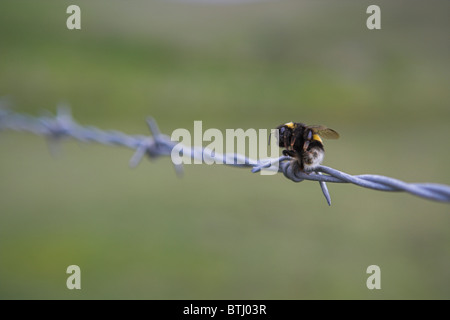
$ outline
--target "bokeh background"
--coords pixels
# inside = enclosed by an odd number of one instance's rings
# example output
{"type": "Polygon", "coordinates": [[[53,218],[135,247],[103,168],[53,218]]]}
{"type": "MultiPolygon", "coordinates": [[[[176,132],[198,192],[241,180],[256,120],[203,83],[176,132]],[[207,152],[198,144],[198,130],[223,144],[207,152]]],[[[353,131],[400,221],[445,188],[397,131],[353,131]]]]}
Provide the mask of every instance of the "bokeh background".
{"type": "MultiPolygon", "coordinates": [[[[193,120],[203,120],[203,128],[271,128],[288,121],[327,125],[341,133],[341,140],[327,142],[325,164],[352,174],[374,173],[391,176],[409,182],[433,182],[450,184],[450,119],[449,2],[333,1],[276,1],[230,4],[201,1],[0,1],[0,96],[9,98],[16,111],[40,116],[43,110],[55,111],[57,103],[68,102],[77,122],[134,134],[148,134],[144,117],[155,116],[162,131],[169,134],[176,128],[193,129],[193,120]],[[366,9],[371,3],[381,6],[382,30],[371,31],[366,28],[366,9]],[[81,6],[81,31],[66,29],[66,7],[72,3],[81,6]]],[[[144,162],[133,170],[127,166],[132,150],[66,141],[59,157],[51,157],[44,139],[24,133],[4,132],[0,133],[0,299],[450,299],[450,206],[401,193],[378,192],[349,185],[329,185],[333,206],[328,207],[317,182],[292,183],[280,175],[263,177],[248,170],[221,166],[187,165],[183,179],[177,178],[168,157],[144,162]],[[73,264],[81,266],[82,290],[66,289],[66,267],[73,264]],[[366,268],[373,263],[381,267],[381,290],[366,289],[366,268]]]]}

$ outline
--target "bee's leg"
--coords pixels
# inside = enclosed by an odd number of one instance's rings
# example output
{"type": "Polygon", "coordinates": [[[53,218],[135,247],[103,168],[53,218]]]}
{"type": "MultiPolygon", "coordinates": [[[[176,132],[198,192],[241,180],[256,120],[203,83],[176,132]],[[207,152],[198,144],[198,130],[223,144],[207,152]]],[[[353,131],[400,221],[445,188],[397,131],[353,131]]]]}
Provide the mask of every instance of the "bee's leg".
{"type": "Polygon", "coordinates": [[[294,172],[298,172],[298,171],[302,172],[306,172],[304,170],[304,166],[302,160],[297,155],[295,158],[291,163],[293,167],[294,171],[294,172]]]}
{"type": "Polygon", "coordinates": [[[288,145],[288,137],[286,136],[288,136],[287,132],[284,136],[284,146],[285,148],[289,148],[288,145]]]}
{"type": "Polygon", "coordinates": [[[307,152],[305,151],[308,149],[310,142],[311,141],[307,140],[304,142],[303,149],[303,151],[307,152]]]}
{"type": "Polygon", "coordinates": [[[311,130],[308,130],[305,136],[304,141],[305,141],[303,147],[303,151],[306,152],[311,142],[311,140],[313,136],[313,134],[311,130]]]}
{"type": "Polygon", "coordinates": [[[296,136],[294,136],[294,138],[292,140],[290,146],[292,150],[294,145],[294,144],[296,140],[296,136]]]}
{"type": "Polygon", "coordinates": [[[291,159],[291,163],[294,167],[294,170],[297,171],[304,171],[304,169],[302,161],[298,153],[294,150],[283,150],[283,155],[292,157],[293,159],[292,161],[291,159]]]}
{"type": "Polygon", "coordinates": [[[294,150],[283,150],[282,154],[285,156],[295,157],[296,154],[294,150]]]}

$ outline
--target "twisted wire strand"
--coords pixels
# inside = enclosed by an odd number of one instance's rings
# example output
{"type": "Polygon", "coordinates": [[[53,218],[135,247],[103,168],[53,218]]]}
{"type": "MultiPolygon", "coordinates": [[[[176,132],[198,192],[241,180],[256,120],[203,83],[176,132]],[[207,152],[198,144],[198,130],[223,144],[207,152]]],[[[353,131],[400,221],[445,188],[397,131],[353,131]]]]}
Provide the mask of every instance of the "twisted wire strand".
{"type": "MultiPolygon", "coordinates": [[[[264,170],[278,170],[287,178],[295,182],[300,182],[304,180],[318,181],[328,204],[331,205],[331,198],[326,183],[351,183],[361,187],[383,191],[407,192],[426,199],[444,202],[450,202],[450,186],[436,183],[408,183],[389,177],[378,175],[351,175],[326,166],[318,166],[314,172],[307,173],[299,171],[295,165],[292,158],[288,156],[259,160],[251,159],[239,154],[221,154],[207,148],[180,146],[178,142],[172,141],[168,135],[162,134],[153,118],[147,119],[147,124],[153,136],[137,135],[130,135],[114,130],[104,130],[91,126],[81,126],[73,120],[69,108],[65,107],[59,107],[56,116],[47,116],[35,117],[11,112],[0,107],[0,130],[9,130],[26,132],[47,137],[51,142],[70,137],[83,142],[93,142],[106,145],[127,147],[136,151],[129,161],[130,167],[136,167],[145,156],[152,158],[171,155],[175,147],[183,156],[199,160],[225,164],[231,166],[251,168],[254,173],[264,170]]],[[[182,165],[175,165],[176,174],[182,174],[182,165]]]]}

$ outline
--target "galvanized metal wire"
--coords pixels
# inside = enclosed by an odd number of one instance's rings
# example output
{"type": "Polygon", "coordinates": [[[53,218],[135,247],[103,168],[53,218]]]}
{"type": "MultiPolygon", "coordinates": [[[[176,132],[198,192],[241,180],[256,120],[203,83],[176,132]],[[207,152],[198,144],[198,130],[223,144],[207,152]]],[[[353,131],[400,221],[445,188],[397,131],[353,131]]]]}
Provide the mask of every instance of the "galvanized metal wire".
{"type": "MultiPolygon", "coordinates": [[[[54,117],[50,115],[37,117],[12,112],[0,107],[0,130],[10,130],[26,132],[47,137],[51,141],[60,140],[68,137],[84,142],[93,142],[106,145],[127,147],[135,151],[129,162],[131,167],[136,167],[146,155],[151,158],[165,156],[171,156],[172,151],[175,147],[179,148],[178,142],[172,141],[168,135],[162,134],[153,118],[148,118],[147,123],[152,135],[148,136],[142,135],[130,135],[114,130],[103,130],[90,126],[82,126],[73,120],[69,108],[61,106],[54,117]]],[[[278,158],[255,160],[239,154],[219,154],[202,147],[183,147],[178,151],[189,158],[203,160],[218,160],[227,165],[248,168],[252,168],[252,173],[276,168],[287,178],[295,182],[300,182],[304,180],[318,181],[328,204],[331,205],[331,200],[326,183],[351,183],[361,187],[384,191],[403,191],[426,199],[444,202],[450,202],[450,186],[436,183],[408,183],[392,178],[380,175],[351,175],[329,167],[323,166],[317,167],[314,172],[308,173],[299,171],[293,164],[293,159],[288,156],[282,156],[278,158]]],[[[176,174],[182,174],[182,165],[175,165],[176,174]]]]}

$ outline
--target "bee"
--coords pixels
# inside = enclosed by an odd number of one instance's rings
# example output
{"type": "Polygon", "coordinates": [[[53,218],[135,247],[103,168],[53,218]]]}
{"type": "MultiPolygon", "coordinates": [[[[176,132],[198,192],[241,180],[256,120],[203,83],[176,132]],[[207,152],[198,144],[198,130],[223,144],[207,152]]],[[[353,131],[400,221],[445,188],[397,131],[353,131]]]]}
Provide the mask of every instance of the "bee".
{"type": "Polygon", "coordinates": [[[294,158],[299,170],[307,172],[312,171],[322,163],[324,156],[324,148],[322,138],[331,139],[339,139],[339,134],[334,130],[322,125],[311,125],[309,126],[302,123],[289,122],[281,125],[276,128],[279,134],[279,147],[284,148],[283,155],[290,156],[294,158]]]}

